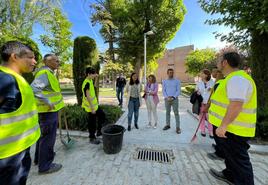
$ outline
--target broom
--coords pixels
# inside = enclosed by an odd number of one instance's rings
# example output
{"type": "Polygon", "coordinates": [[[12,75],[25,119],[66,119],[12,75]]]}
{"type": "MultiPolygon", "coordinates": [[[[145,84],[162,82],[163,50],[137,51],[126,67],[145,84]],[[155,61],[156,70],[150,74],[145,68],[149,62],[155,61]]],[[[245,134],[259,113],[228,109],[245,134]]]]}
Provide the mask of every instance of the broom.
{"type": "Polygon", "coordinates": [[[70,137],[68,127],[66,115],[65,111],[60,111],[59,114],[59,125],[60,135],[60,139],[61,143],[65,146],[66,149],[69,149],[74,145],[75,141],[70,137]],[[63,137],[62,130],[61,115],[61,112],[63,112],[65,126],[67,134],[67,139],[66,141],[63,137]]]}
{"type": "MultiPolygon", "coordinates": [[[[197,128],[190,142],[194,142],[192,141],[196,140],[197,136],[198,129],[199,129],[201,122],[203,119],[206,113],[203,113],[203,114],[200,120],[197,128]]],[[[212,87],[212,90],[209,97],[208,102],[208,104],[210,104],[210,100],[212,95],[214,91],[212,87]]]]}

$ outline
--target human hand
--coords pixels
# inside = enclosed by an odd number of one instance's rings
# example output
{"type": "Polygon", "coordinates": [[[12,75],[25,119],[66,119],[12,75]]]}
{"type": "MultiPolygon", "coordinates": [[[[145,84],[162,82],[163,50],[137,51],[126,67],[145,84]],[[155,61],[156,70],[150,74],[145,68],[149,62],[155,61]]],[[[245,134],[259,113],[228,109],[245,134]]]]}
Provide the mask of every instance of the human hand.
{"type": "Polygon", "coordinates": [[[217,128],[216,131],[216,135],[219,137],[223,138],[227,138],[225,134],[226,134],[226,127],[225,126],[221,126],[217,128]]]}
{"type": "Polygon", "coordinates": [[[55,106],[53,104],[49,104],[49,108],[48,111],[55,109],[55,106]]]}
{"type": "Polygon", "coordinates": [[[96,110],[95,112],[94,108],[91,112],[92,114],[96,114],[96,110]]]}

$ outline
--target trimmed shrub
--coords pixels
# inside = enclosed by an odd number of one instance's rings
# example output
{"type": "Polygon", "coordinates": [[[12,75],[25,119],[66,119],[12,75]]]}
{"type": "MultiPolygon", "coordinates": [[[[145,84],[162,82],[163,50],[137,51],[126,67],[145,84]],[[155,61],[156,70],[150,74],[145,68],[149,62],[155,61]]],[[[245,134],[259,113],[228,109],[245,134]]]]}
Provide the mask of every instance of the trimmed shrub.
{"type": "Polygon", "coordinates": [[[256,133],[256,137],[259,137],[263,139],[268,139],[268,108],[265,109],[259,108],[257,112],[257,116],[256,133]]]}
{"type": "MultiPolygon", "coordinates": [[[[75,130],[86,131],[87,129],[88,117],[88,113],[80,106],[76,104],[74,105],[67,105],[64,109],[66,116],[67,121],[69,129],[71,130],[75,130]]],[[[123,113],[123,111],[118,106],[110,105],[100,105],[100,107],[105,113],[106,117],[104,125],[109,124],[114,124],[120,118],[123,113]]],[[[64,123],[64,116],[62,115],[61,117],[63,128],[65,128],[64,123]]]]}

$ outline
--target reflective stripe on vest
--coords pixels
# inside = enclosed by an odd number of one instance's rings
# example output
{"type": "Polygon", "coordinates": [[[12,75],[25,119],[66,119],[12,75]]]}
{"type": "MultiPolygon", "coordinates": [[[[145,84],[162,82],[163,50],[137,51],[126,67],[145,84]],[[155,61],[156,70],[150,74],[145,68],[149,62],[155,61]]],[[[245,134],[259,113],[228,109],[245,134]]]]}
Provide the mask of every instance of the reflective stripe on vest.
{"type": "Polygon", "coordinates": [[[42,113],[43,112],[55,112],[63,108],[64,106],[63,98],[61,92],[60,86],[58,81],[54,74],[50,71],[47,69],[42,69],[36,73],[35,78],[37,78],[42,75],[47,75],[48,80],[50,85],[52,89],[52,91],[42,91],[42,95],[47,98],[48,98],[51,104],[54,105],[55,108],[50,110],[50,107],[46,103],[41,100],[40,101],[37,97],[36,99],[38,107],[38,112],[42,113]]]}
{"type": "Polygon", "coordinates": [[[93,80],[90,80],[86,78],[83,83],[82,86],[83,97],[82,100],[82,107],[84,108],[86,112],[92,112],[91,106],[87,99],[86,95],[84,93],[84,89],[87,83],[89,83],[90,87],[89,92],[90,97],[88,98],[90,99],[93,106],[93,109],[96,111],[98,108],[98,103],[97,98],[95,94],[95,88],[94,90],[93,80]]]}
{"type": "Polygon", "coordinates": [[[14,122],[22,121],[27,119],[38,113],[37,110],[33,110],[35,111],[32,111],[28,113],[16,116],[15,116],[8,118],[4,118],[0,120],[0,125],[4,125],[13,123],[14,122]]]}
{"type": "Polygon", "coordinates": [[[230,123],[227,127],[227,131],[236,135],[246,137],[254,137],[255,135],[256,119],[257,97],[257,91],[256,86],[252,78],[247,74],[243,71],[235,71],[228,75],[225,79],[221,81],[215,92],[212,94],[211,99],[211,104],[209,110],[209,122],[214,125],[218,127],[220,126],[225,115],[227,111],[228,106],[230,102],[227,95],[227,85],[229,80],[234,76],[240,76],[246,79],[251,83],[253,90],[252,94],[248,101],[244,103],[241,111],[232,123],[230,123]]]}
{"type": "Polygon", "coordinates": [[[40,136],[40,131],[39,127],[38,120],[37,108],[35,102],[34,95],[31,88],[22,76],[18,74],[6,67],[0,66],[0,71],[12,75],[15,79],[17,83],[19,92],[21,93],[21,103],[20,107],[16,110],[12,112],[6,113],[0,113],[0,160],[17,154],[28,148],[34,144],[38,140],[40,136]]]}

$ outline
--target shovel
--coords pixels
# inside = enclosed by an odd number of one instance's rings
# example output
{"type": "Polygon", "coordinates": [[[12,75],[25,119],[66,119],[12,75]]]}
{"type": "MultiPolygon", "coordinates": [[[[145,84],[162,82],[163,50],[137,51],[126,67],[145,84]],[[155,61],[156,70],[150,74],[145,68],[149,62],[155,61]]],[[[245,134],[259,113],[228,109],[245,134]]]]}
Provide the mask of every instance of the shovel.
{"type": "Polygon", "coordinates": [[[75,141],[72,139],[71,138],[69,134],[67,121],[66,116],[66,115],[65,111],[60,111],[59,114],[59,124],[60,136],[60,140],[62,144],[67,148],[65,149],[69,149],[74,145],[75,141]],[[67,134],[67,140],[65,139],[64,138],[62,134],[62,128],[61,117],[61,113],[63,112],[65,126],[67,134]]]}

